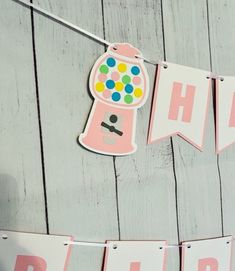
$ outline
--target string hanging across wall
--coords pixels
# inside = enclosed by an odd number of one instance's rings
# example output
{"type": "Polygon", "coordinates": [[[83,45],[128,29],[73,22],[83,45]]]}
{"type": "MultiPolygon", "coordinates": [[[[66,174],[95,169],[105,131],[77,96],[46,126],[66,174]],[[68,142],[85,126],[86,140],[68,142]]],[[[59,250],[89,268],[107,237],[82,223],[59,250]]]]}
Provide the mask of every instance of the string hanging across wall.
{"type": "MultiPolygon", "coordinates": [[[[100,153],[111,155],[123,155],[130,154],[137,150],[135,138],[137,108],[143,106],[148,96],[149,88],[149,81],[144,62],[159,66],[155,89],[148,142],[151,143],[176,134],[180,135],[196,147],[202,150],[212,79],[216,79],[216,94],[217,100],[216,113],[219,117],[217,123],[217,151],[220,151],[235,141],[235,93],[231,87],[235,82],[234,77],[222,77],[215,75],[210,72],[161,61],[157,62],[146,59],[138,49],[127,43],[112,43],[93,34],[31,3],[21,0],[14,0],[69,27],[86,35],[100,43],[107,45],[108,49],[97,61],[92,70],[90,78],[90,90],[95,100],[85,129],[79,138],[80,143],[88,149],[100,153]],[[161,125],[161,130],[157,127],[161,125]]],[[[69,260],[71,246],[87,246],[105,248],[104,271],[117,271],[121,269],[131,271],[166,270],[166,249],[182,249],[182,270],[188,270],[195,269],[201,271],[209,269],[216,271],[230,271],[232,241],[235,239],[231,236],[204,240],[198,240],[176,244],[169,244],[165,241],[107,241],[107,243],[96,243],[76,241],[70,236],[47,235],[4,231],[0,236],[0,266],[6,270],[25,271],[31,268],[42,271],[51,270],[66,270],[69,260]]]]}
{"type": "Polygon", "coordinates": [[[212,72],[161,61],[153,61],[146,58],[140,51],[130,44],[126,43],[113,43],[69,22],[50,12],[24,0],[14,0],[68,27],[85,35],[98,42],[108,46],[107,50],[96,62],[91,72],[89,85],[94,101],[84,132],[79,137],[79,141],[86,149],[99,153],[109,155],[125,155],[134,153],[137,149],[137,144],[135,139],[137,120],[137,109],[145,104],[149,91],[149,83],[148,74],[143,62],[158,66],[158,71],[154,94],[147,144],[162,140],[168,136],[179,135],[202,152],[207,121],[212,78],[216,80],[216,153],[220,152],[235,142],[235,93],[233,89],[235,77],[221,76],[217,75],[212,72]]]}

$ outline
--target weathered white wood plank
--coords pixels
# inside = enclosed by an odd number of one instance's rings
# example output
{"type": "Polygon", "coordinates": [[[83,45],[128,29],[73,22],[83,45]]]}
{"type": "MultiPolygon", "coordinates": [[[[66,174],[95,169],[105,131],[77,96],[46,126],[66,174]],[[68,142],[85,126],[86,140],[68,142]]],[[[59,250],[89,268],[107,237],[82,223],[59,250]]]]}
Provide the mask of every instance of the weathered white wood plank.
{"type": "Polygon", "coordinates": [[[2,0],[0,4],[0,108],[0,209],[0,228],[3,229],[28,231],[37,232],[46,232],[45,210],[43,188],[39,131],[34,72],[31,30],[31,20],[30,11],[15,2],[7,0],[2,0]]]}
{"type": "MultiPolygon", "coordinates": [[[[80,240],[101,241],[118,238],[118,228],[114,170],[112,158],[91,153],[77,145],[76,137],[82,132],[92,101],[87,92],[87,81],[89,71],[97,57],[103,53],[103,47],[88,39],[40,15],[35,14],[36,41],[40,100],[41,109],[48,203],[50,233],[73,234],[80,240]]],[[[12,1],[2,0],[0,12],[0,110],[0,147],[1,151],[0,162],[0,228],[46,232],[39,137],[32,51],[30,11],[12,1]]],[[[116,158],[116,166],[121,239],[166,239],[171,243],[177,243],[177,229],[175,187],[172,153],[170,139],[156,145],[146,146],[147,130],[155,70],[153,66],[147,65],[151,81],[151,94],[146,104],[138,113],[137,141],[139,149],[135,155],[116,158]]],[[[211,105],[204,152],[200,153],[181,139],[173,138],[175,167],[177,182],[180,240],[218,236],[222,234],[220,204],[220,183],[214,146],[213,110],[211,105]]],[[[206,1],[180,0],[164,0],[163,8],[166,60],[200,68],[210,69],[206,1]]],[[[163,43],[160,1],[104,0],[105,32],[107,39],[118,42],[127,41],[141,49],[147,57],[163,59],[163,43]]],[[[209,0],[209,9],[212,61],[212,67],[215,72],[235,75],[235,58],[232,53],[235,41],[233,33],[234,24],[233,11],[235,7],[232,0],[209,0]]],[[[73,0],[39,0],[35,3],[101,36],[103,33],[101,1],[87,0],[77,1],[73,0]]],[[[235,220],[233,216],[234,192],[234,147],[230,147],[219,156],[222,190],[224,234],[235,234],[235,220]]],[[[100,270],[103,250],[95,248],[74,247],[69,270],[100,270]]],[[[178,269],[178,252],[171,249],[168,263],[169,271],[178,269]]]]}
{"type": "MultiPolygon", "coordinates": [[[[174,137],[173,140],[177,183],[180,233],[180,240],[186,240],[200,238],[204,238],[216,236],[220,236],[222,232],[221,222],[220,189],[220,183],[214,145],[214,131],[213,108],[210,104],[210,110],[204,150],[202,153],[180,138],[174,137]]],[[[210,62],[207,17],[207,10],[206,1],[202,0],[197,1],[191,0],[165,0],[163,4],[164,30],[166,49],[166,59],[169,61],[198,68],[206,69],[210,70],[210,62]]]]}
{"type": "MultiPolygon", "coordinates": [[[[160,144],[147,146],[147,135],[152,95],[156,67],[152,65],[146,65],[150,76],[150,94],[147,103],[138,111],[137,120],[137,135],[136,140],[138,145],[138,149],[136,153],[129,156],[116,158],[117,180],[121,239],[137,240],[148,239],[165,239],[172,243],[178,243],[177,229],[175,191],[175,182],[173,170],[172,152],[171,147],[170,140],[160,144]]],[[[114,42],[129,42],[141,50],[145,56],[156,60],[163,59],[163,44],[161,14],[161,1],[121,0],[122,1],[104,0],[104,10],[105,32],[107,39],[114,42]]],[[[169,251],[168,263],[167,263],[169,270],[178,270],[178,250],[169,251]]]]}
{"type": "MultiPolygon", "coordinates": [[[[39,86],[45,161],[49,221],[50,233],[67,234],[74,234],[77,240],[104,241],[108,239],[118,239],[118,231],[114,170],[112,157],[104,156],[87,151],[77,144],[77,137],[83,130],[92,102],[88,92],[87,83],[90,69],[98,56],[104,52],[103,46],[71,30],[40,15],[35,14],[36,49],[37,53],[39,86]]],[[[35,2],[40,6],[98,35],[103,36],[102,13],[101,2],[89,0],[75,1],[49,0],[35,2]]],[[[71,261],[68,270],[100,270],[102,261],[103,250],[96,248],[83,248],[74,247],[71,261]]]]}
{"type": "MultiPolygon", "coordinates": [[[[208,1],[210,34],[211,42],[212,70],[217,73],[223,75],[231,75],[235,76],[235,57],[234,53],[235,43],[235,38],[234,34],[235,22],[234,14],[235,6],[235,2],[231,0],[230,1],[226,0],[214,0],[212,1],[208,1]]],[[[235,175],[234,169],[235,151],[235,146],[230,146],[219,155],[218,160],[219,169],[220,169],[222,193],[222,202],[224,235],[235,235],[235,219],[234,215],[235,197],[235,181],[234,183],[235,175]]],[[[232,270],[235,270],[235,261],[233,261],[233,266],[232,270]]],[[[235,256],[235,252],[233,248],[233,260],[235,256]]]]}

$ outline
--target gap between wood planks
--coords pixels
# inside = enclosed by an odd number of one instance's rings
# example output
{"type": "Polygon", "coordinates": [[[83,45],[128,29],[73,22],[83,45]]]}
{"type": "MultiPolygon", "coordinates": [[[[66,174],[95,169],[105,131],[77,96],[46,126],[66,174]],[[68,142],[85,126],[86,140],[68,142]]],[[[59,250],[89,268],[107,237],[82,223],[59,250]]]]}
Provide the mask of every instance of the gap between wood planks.
{"type": "MultiPolygon", "coordinates": [[[[41,159],[42,171],[43,185],[44,197],[45,211],[45,215],[46,231],[48,235],[50,233],[49,228],[48,212],[47,197],[46,183],[45,166],[44,156],[43,141],[42,131],[41,116],[40,106],[39,87],[38,81],[37,64],[36,47],[35,40],[35,36],[34,17],[34,13],[33,8],[30,8],[31,19],[32,39],[33,57],[34,71],[35,81],[35,85],[37,104],[38,121],[39,131],[40,143],[41,159]]],[[[34,1],[30,0],[31,4],[34,1]]]]}
{"type": "MultiPolygon", "coordinates": [[[[222,236],[224,236],[224,226],[223,207],[223,200],[222,187],[222,183],[220,167],[219,162],[219,154],[217,154],[217,160],[216,158],[218,173],[219,180],[220,194],[220,208],[221,218],[221,226],[222,236]]],[[[210,66],[210,70],[214,69],[213,68],[212,57],[211,43],[210,28],[210,24],[209,9],[209,5],[208,0],[206,0],[206,8],[207,24],[208,38],[209,44],[208,42],[209,50],[210,66]]],[[[212,79],[212,91],[213,99],[215,99],[215,82],[214,84],[212,79]]],[[[214,122],[217,114],[213,114],[214,116],[214,122]]],[[[213,107],[214,113],[215,113],[215,107],[213,107]]],[[[217,103],[213,103],[214,106],[217,103]]]]}

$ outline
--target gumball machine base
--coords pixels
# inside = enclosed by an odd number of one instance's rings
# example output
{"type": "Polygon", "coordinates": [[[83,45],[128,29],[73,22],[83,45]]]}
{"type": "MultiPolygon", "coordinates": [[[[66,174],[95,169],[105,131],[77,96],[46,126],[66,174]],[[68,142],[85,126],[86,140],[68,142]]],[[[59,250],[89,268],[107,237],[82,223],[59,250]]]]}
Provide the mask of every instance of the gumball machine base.
{"type": "Polygon", "coordinates": [[[79,137],[79,143],[86,148],[98,153],[106,154],[111,155],[126,155],[135,152],[138,146],[133,142],[135,137],[136,115],[136,110],[132,108],[131,109],[114,107],[99,101],[95,101],[92,107],[92,110],[89,116],[85,130],[79,137]]]}

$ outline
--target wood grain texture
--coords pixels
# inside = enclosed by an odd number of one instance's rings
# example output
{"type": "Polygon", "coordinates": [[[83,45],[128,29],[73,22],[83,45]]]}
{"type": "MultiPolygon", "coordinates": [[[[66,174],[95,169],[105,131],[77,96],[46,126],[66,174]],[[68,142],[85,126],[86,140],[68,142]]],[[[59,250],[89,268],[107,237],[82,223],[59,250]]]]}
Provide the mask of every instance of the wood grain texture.
{"type": "MultiPolygon", "coordinates": [[[[170,140],[157,145],[147,145],[147,135],[151,104],[156,68],[154,65],[146,65],[149,73],[151,85],[149,97],[146,104],[142,108],[138,110],[136,140],[138,147],[137,152],[132,155],[124,157],[116,157],[115,164],[117,175],[118,200],[120,224],[120,238],[123,240],[147,240],[166,239],[171,243],[178,243],[176,210],[175,187],[175,181],[173,169],[172,152],[170,140]]],[[[104,0],[104,23],[105,35],[108,40],[119,42],[129,42],[141,50],[146,57],[150,57],[156,61],[164,57],[163,38],[161,18],[161,5],[160,1],[148,1],[124,0],[120,1],[104,0]]],[[[178,270],[178,250],[169,251],[168,264],[169,270],[178,270]]]]}
{"type": "MultiPolygon", "coordinates": [[[[158,144],[147,145],[147,134],[156,69],[154,65],[146,64],[150,77],[150,93],[146,104],[138,110],[137,137],[138,150],[135,154],[124,157],[112,157],[99,155],[83,149],[77,142],[77,137],[83,130],[92,102],[87,85],[89,72],[96,59],[104,52],[105,47],[34,11],[34,37],[32,37],[32,23],[30,10],[10,0],[2,0],[0,6],[0,164],[0,228],[39,232],[46,232],[47,222],[50,234],[73,234],[77,240],[102,242],[109,239],[134,240],[166,239],[169,243],[173,244],[179,241],[235,234],[235,220],[233,216],[234,196],[234,147],[230,147],[218,157],[215,155],[213,106],[211,102],[204,152],[202,153],[180,138],[167,139],[158,144]],[[38,117],[32,39],[35,38],[36,65],[39,90],[40,122],[38,117]],[[47,203],[44,200],[44,193],[41,158],[44,160],[47,203]],[[41,155],[39,122],[42,128],[43,158],[41,155]],[[48,219],[44,211],[48,210],[48,219]]],[[[164,58],[168,61],[230,75],[235,75],[235,57],[233,53],[235,38],[233,34],[235,24],[234,13],[235,3],[231,0],[93,0],[34,0],[34,3],[112,42],[129,42],[141,50],[146,57],[156,61],[164,58]]],[[[68,271],[81,270],[92,271],[101,270],[103,249],[88,247],[74,247],[68,271]]],[[[179,256],[178,249],[170,249],[168,253],[167,270],[179,270],[179,256]]]]}
{"type": "MultiPolygon", "coordinates": [[[[235,45],[235,38],[234,34],[235,20],[234,16],[235,2],[233,1],[223,0],[221,1],[218,0],[214,1],[208,1],[209,18],[210,32],[211,50],[212,70],[216,73],[222,75],[235,75],[235,56],[233,52],[235,45]]],[[[235,199],[234,195],[235,189],[235,174],[234,172],[235,146],[233,145],[223,151],[218,157],[218,163],[221,177],[222,199],[223,223],[223,231],[224,235],[235,235],[235,224],[234,211],[235,199]]],[[[235,260],[233,262],[232,270],[235,270],[235,260]]],[[[233,248],[233,260],[235,256],[235,251],[233,248]]]]}
{"type": "MultiPolygon", "coordinates": [[[[173,138],[174,151],[174,157],[177,181],[177,196],[179,215],[180,240],[189,240],[194,239],[220,236],[222,232],[220,193],[220,182],[214,144],[214,129],[213,108],[211,103],[210,108],[208,126],[206,130],[206,138],[204,146],[204,151],[200,152],[192,146],[180,138],[176,137],[173,138]]],[[[202,0],[197,1],[191,0],[165,0],[163,4],[164,31],[166,50],[166,59],[169,61],[198,68],[210,70],[210,58],[208,32],[207,11],[206,1],[202,0]]]]}
{"type": "MultiPolygon", "coordinates": [[[[114,169],[113,164],[113,158],[96,154],[83,149],[77,142],[78,135],[82,132],[93,101],[89,96],[87,83],[90,70],[94,62],[104,51],[104,47],[78,33],[74,32],[67,28],[40,15],[35,14],[36,53],[37,57],[42,128],[48,204],[48,212],[50,233],[65,234],[73,234],[79,240],[103,242],[107,239],[118,239],[118,228],[114,169]]],[[[50,0],[52,1],[37,1],[38,5],[98,35],[103,36],[102,14],[101,2],[88,0],[78,1],[74,0],[66,1],[50,0]]],[[[100,270],[103,254],[103,250],[95,248],[80,248],[74,247],[72,257],[68,270],[100,270]]]]}
{"type": "Polygon", "coordinates": [[[29,231],[46,232],[44,197],[41,164],[41,156],[36,95],[35,87],[34,68],[31,31],[31,18],[30,11],[12,1],[2,0],[0,4],[0,92],[0,198],[0,228],[3,229],[29,231]]]}

